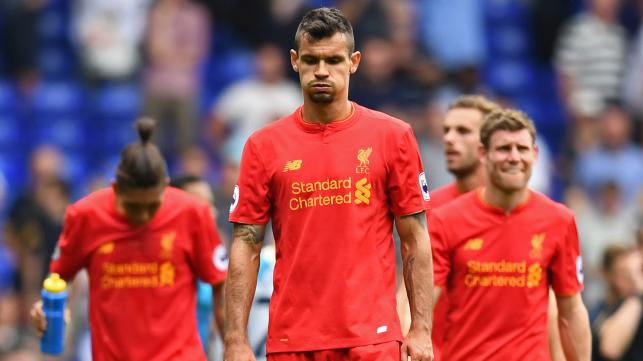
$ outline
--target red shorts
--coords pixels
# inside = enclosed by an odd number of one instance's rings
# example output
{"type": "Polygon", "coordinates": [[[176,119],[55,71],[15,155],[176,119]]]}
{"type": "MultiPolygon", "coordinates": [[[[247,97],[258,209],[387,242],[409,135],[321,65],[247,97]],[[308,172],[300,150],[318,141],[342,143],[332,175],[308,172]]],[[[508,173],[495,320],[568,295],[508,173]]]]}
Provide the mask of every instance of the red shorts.
{"type": "Polygon", "coordinates": [[[378,344],[362,346],[351,348],[298,352],[288,352],[272,353],[267,355],[267,361],[360,361],[400,361],[400,344],[397,340],[378,344]]]}

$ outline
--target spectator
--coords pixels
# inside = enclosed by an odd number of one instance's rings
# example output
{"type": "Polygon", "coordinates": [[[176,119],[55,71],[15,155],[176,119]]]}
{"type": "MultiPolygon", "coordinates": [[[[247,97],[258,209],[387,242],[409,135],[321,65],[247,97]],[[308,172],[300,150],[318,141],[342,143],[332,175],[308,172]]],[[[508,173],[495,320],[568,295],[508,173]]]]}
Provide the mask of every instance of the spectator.
{"type": "Polygon", "coordinates": [[[628,114],[619,105],[611,105],[601,113],[598,122],[598,135],[600,144],[580,154],[575,165],[575,172],[576,180],[585,190],[589,194],[596,194],[600,185],[610,182],[615,182],[620,191],[622,206],[631,205],[643,188],[643,151],[632,142],[632,123],[628,114]]]}
{"type": "Polygon", "coordinates": [[[603,261],[603,267],[607,288],[604,300],[598,309],[592,323],[592,327],[594,335],[594,361],[610,360],[635,361],[643,359],[643,266],[641,255],[633,250],[619,246],[612,246],[605,250],[603,261]]]}
{"type": "Polygon", "coordinates": [[[619,96],[625,62],[627,42],[625,31],[618,23],[620,0],[589,0],[589,9],[567,22],[558,40],[555,58],[556,66],[559,74],[563,97],[572,115],[577,116],[595,116],[605,108],[607,99],[612,99],[619,96]]]}
{"type": "Polygon", "coordinates": [[[621,200],[619,186],[613,182],[607,182],[598,188],[596,192],[596,202],[592,202],[581,190],[571,190],[568,202],[576,213],[584,264],[585,282],[584,297],[588,305],[596,305],[604,291],[604,285],[601,272],[601,258],[605,250],[611,245],[629,246],[633,244],[633,237],[635,228],[634,207],[624,207],[621,200]]]}
{"type": "Polygon", "coordinates": [[[11,0],[0,3],[0,11],[6,11],[4,29],[0,28],[0,32],[3,36],[0,40],[4,42],[4,48],[1,52],[6,63],[7,71],[16,81],[19,87],[22,91],[29,92],[39,81],[39,74],[37,61],[38,51],[40,47],[39,22],[43,9],[49,0],[11,0]]]}
{"type": "Polygon", "coordinates": [[[222,95],[213,108],[210,119],[210,125],[216,146],[222,145],[223,154],[225,159],[233,160],[237,164],[240,160],[242,147],[248,137],[256,130],[270,122],[291,113],[302,103],[302,96],[297,84],[285,79],[284,68],[285,56],[276,45],[264,44],[257,50],[255,62],[256,70],[256,76],[235,83],[223,91],[222,95]]]}
{"type": "Polygon", "coordinates": [[[193,0],[160,0],[155,3],[150,13],[145,42],[145,48],[148,61],[145,77],[145,98],[144,113],[158,121],[158,143],[165,155],[182,153],[194,140],[197,127],[195,99],[198,98],[200,85],[198,79],[200,67],[206,55],[209,42],[210,25],[207,10],[193,0]]]}
{"type": "Polygon", "coordinates": [[[49,146],[42,146],[34,151],[31,160],[31,186],[22,193],[10,207],[5,232],[7,244],[15,259],[17,271],[15,283],[20,306],[19,317],[21,326],[26,326],[29,304],[34,302],[38,298],[42,283],[48,269],[48,265],[59,235],[62,229],[62,222],[65,210],[70,200],[69,189],[67,185],[60,177],[63,158],[57,149],[49,146]]]}
{"type": "Polygon", "coordinates": [[[74,17],[75,32],[86,77],[91,81],[114,80],[129,79],[135,75],[141,64],[140,47],[143,38],[148,7],[151,0],[75,0],[74,17]]]}

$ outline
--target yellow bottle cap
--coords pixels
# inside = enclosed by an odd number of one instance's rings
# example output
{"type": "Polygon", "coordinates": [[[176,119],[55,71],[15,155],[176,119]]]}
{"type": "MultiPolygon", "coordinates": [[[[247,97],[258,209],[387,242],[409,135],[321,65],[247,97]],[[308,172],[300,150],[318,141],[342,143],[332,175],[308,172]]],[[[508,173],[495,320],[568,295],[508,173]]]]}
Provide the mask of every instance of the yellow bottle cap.
{"type": "Polygon", "coordinates": [[[58,273],[52,273],[43,283],[43,287],[48,291],[54,293],[59,293],[64,291],[66,287],[66,282],[62,279],[58,273]]]}

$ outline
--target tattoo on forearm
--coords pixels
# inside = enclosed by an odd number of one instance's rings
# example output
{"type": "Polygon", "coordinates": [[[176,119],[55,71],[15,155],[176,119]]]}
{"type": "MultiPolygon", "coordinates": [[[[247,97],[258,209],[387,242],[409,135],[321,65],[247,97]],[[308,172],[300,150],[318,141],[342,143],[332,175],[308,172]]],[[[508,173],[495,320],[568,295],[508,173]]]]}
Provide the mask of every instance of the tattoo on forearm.
{"type": "Polygon", "coordinates": [[[263,240],[263,225],[254,225],[235,223],[233,229],[233,239],[239,239],[247,243],[254,245],[260,244],[263,240]]]}

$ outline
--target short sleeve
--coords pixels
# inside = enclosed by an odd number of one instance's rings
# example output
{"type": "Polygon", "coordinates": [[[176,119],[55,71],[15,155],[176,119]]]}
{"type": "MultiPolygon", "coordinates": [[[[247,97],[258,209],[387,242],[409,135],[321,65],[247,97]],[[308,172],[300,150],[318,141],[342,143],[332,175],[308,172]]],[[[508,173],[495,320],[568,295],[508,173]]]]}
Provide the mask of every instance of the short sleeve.
{"type": "Polygon", "coordinates": [[[549,272],[550,281],[553,289],[557,295],[562,296],[573,295],[583,290],[583,268],[577,229],[574,217],[571,217],[569,222],[566,226],[565,234],[558,246],[552,260],[549,272]]]}
{"type": "Polygon", "coordinates": [[[389,164],[389,176],[387,187],[391,202],[391,209],[394,214],[398,216],[412,214],[420,212],[429,209],[429,197],[428,184],[423,169],[418,146],[410,126],[397,142],[397,147],[392,150],[394,153],[389,164]]]}
{"type": "Polygon", "coordinates": [[[63,229],[53,254],[50,266],[50,272],[57,273],[65,280],[70,281],[74,278],[77,272],[85,266],[86,262],[83,247],[83,232],[84,224],[82,217],[72,205],[67,208],[63,225],[63,229]]]}
{"type": "Polygon", "coordinates": [[[203,281],[214,285],[223,282],[227,274],[228,262],[227,250],[221,241],[215,222],[214,216],[208,207],[204,205],[198,209],[198,227],[195,228],[192,251],[192,258],[197,276],[203,281]]]}
{"type": "Polygon", "coordinates": [[[246,143],[243,152],[241,161],[239,178],[234,190],[232,203],[230,207],[230,214],[229,218],[230,222],[234,222],[248,224],[267,224],[270,217],[270,205],[271,207],[270,194],[269,179],[262,161],[254,143],[252,136],[246,143]]]}
{"type": "Polygon", "coordinates": [[[435,285],[439,287],[445,287],[451,268],[451,258],[448,240],[443,224],[439,216],[432,215],[429,219],[429,230],[433,257],[434,279],[435,285]]]}

